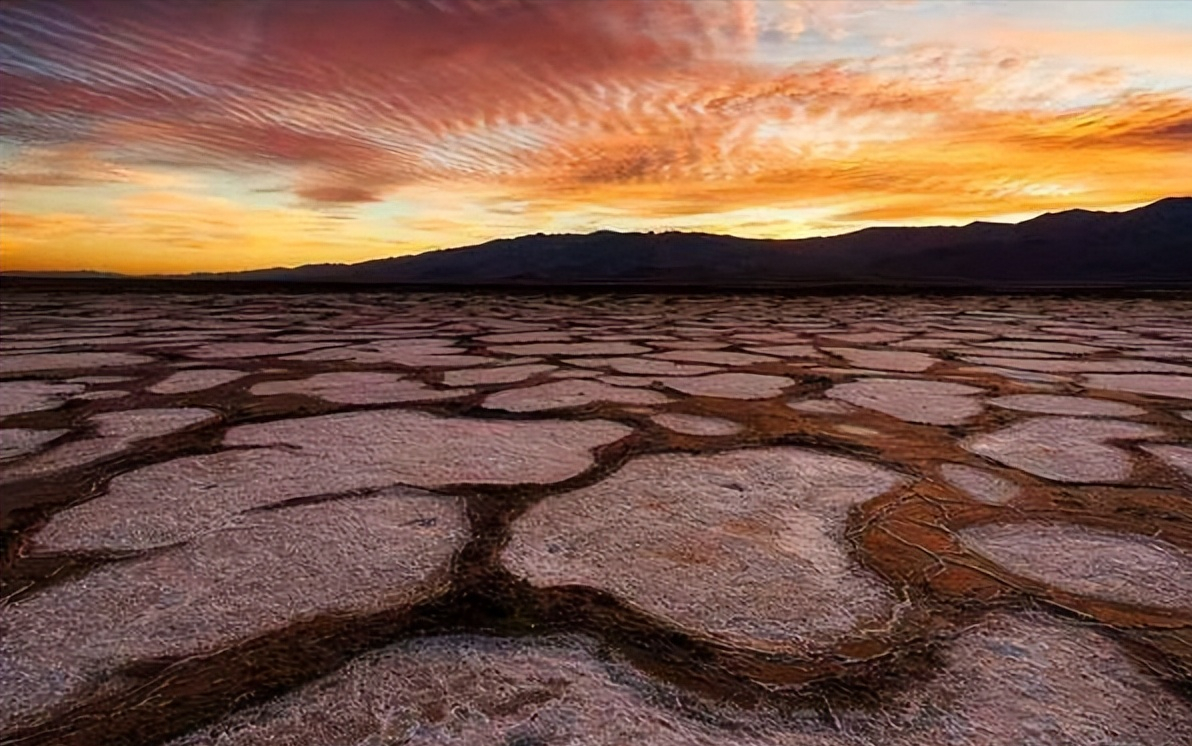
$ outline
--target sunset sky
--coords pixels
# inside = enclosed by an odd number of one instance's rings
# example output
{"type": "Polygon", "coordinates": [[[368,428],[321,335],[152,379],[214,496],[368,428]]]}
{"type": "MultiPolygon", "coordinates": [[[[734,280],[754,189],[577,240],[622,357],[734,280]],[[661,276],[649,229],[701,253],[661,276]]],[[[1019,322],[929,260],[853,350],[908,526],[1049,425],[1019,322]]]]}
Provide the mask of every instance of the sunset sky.
{"type": "Polygon", "coordinates": [[[277,0],[246,1],[4,0],[0,7],[0,270],[86,269],[135,273],[210,271],[368,260],[524,234],[616,230],[696,230],[756,237],[796,237],[839,233],[872,225],[962,224],[977,219],[1014,220],[1069,207],[1120,209],[1192,191],[1192,1],[1051,2],[780,0],[277,0]]]}

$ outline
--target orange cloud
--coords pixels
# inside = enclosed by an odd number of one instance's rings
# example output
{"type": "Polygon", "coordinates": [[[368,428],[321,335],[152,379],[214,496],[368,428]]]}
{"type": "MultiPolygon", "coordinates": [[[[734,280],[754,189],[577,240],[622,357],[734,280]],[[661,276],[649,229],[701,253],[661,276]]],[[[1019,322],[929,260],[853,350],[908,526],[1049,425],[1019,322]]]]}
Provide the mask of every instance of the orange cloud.
{"type": "MultiPolygon", "coordinates": [[[[958,33],[953,19],[890,46],[865,45],[864,35],[889,4],[847,2],[764,4],[742,0],[441,0],[426,2],[295,0],[275,3],[110,3],[11,3],[0,6],[0,40],[12,51],[12,64],[0,65],[0,139],[15,155],[0,163],[7,198],[0,247],[6,266],[64,265],[146,271],[162,266],[216,269],[369,258],[523,232],[672,226],[770,236],[842,231],[882,221],[917,223],[1018,215],[1067,207],[1120,207],[1189,191],[1192,98],[1186,88],[1148,84],[1139,67],[1169,72],[1180,30],[1120,37],[1114,32],[971,24],[958,33]],[[105,214],[72,212],[61,197],[113,184],[150,190],[116,201],[105,214]],[[778,31],[788,44],[840,44],[837,59],[774,64],[763,53],[778,31]],[[262,181],[286,187],[286,207],[241,205],[227,195],[262,181]],[[402,220],[377,218],[386,206],[399,206],[402,220]]],[[[898,3],[899,34],[914,25],[918,5],[898,3]]]]}
{"type": "Polygon", "coordinates": [[[637,83],[645,76],[683,68],[689,61],[744,42],[743,29],[732,6],[672,0],[576,0],[566,3],[493,0],[432,3],[294,1],[283,3],[197,3],[113,4],[97,15],[84,3],[47,9],[47,19],[21,6],[8,8],[7,28],[33,53],[65,58],[83,71],[102,70],[93,83],[86,72],[67,78],[3,74],[7,107],[44,115],[45,136],[81,139],[128,150],[128,157],[189,165],[200,162],[233,169],[302,165],[308,194],[368,199],[413,177],[433,175],[436,164],[425,157],[439,139],[479,126],[513,125],[550,107],[578,108],[595,87],[637,83]],[[99,33],[80,27],[64,34],[57,16],[73,6],[99,33]]]}
{"type": "Polygon", "coordinates": [[[943,55],[921,75],[907,75],[883,60],[865,67],[837,64],[809,67],[777,77],[719,76],[715,85],[694,88],[659,109],[637,116],[630,131],[611,124],[540,154],[514,184],[525,198],[545,200],[555,210],[587,204],[621,204],[658,216],[712,213],[758,205],[793,207],[838,204],[842,220],[914,219],[1001,216],[1075,206],[1121,206],[1186,192],[1192,163],[1187,141],[1191,99],[1177,94],[1133,94],[1106,75],[1089,82],[1076,76],[1050,81],[1060,88],[1075,80],[1072,102],[1064,109],[1034,108],[1034,92],[1018,94],[1024,62],[1008,65],[997,55],[971,55],[963,66],[943,55]],[[1108,101],[1075,105],[1092,92],[1108,101]]]}

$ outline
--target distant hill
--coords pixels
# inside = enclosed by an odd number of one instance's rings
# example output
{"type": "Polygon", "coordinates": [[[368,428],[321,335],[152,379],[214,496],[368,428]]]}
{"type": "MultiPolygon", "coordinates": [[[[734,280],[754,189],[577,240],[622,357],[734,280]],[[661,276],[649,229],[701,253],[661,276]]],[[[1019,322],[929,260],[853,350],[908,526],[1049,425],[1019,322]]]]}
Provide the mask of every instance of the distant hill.
{"type": "Polygon", "coordinates": [[[75,279],[126,279],[130,276],[115,273],[83,270],[79,271],[23,271],[18,270],[0,272],[0,277],[25,278],[75,279]]]}
{"type": "Polygon", "coordinates": [[[1004,289],[1104,287],[1192,288],[1192,197],[1178,197],[1123,212],[1068,211],[1048,214],[1017,224],[978,222],[959,227],[871,228],[835,237],[786,240],[765,240],[699,233],[621,233],[604,231],[583,235],[534,235],[490,241],[479,245],[348,265],[316,265],[225,274],[191,275],[184,279],[284,282],[361,283],[448,286],[599,286],[733,288],[868,286],[1004,289]]]}

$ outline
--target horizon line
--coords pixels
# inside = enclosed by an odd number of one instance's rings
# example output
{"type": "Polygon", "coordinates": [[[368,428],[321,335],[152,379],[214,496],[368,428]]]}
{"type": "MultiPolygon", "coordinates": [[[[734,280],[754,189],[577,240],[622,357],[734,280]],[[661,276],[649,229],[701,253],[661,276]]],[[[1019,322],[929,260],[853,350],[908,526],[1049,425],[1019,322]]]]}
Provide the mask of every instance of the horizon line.
{"type": "Polygon", "coordinates": [[[875,230],[900,230],[911,231],[941,229],[961,229],[980,224],[1011,226],[1022,225],[1047,216],[1083,212],[1097,214],[1121,214],[1143,209],[1168,201],[1192,200],[1192,194],[1167,196],[1120,209],[1071,208],[1055,211],[1045,211],[1017,221],[990,220],[978,219],[959,225],[936,224],[916,226],[896,225],[875,225],[840,233],[794,238],[760,238],[744,237],[729,233],[712,233],[704,231],[665,230],[661,231],[623,231],[601,228],[582,233],[572,232],[550,233],[543,232],[525,233],[514,236],[496,237],[470,244],[429,249],[406,255],[381,257],[354,262],[315,262],[289,266],[279,265],[247,269],[220,271],[199,271],[181,274],[152,273],[134,274],[92,269],[42,270],[0,270],[0,276],[61,275],[83,274],[122,278],[167,279],[181,279],[214,275],[232,275],[260,272],[294,270],[306,267],[345,267],[401,259],[409,259],[434,253],[473,249],[501,241],[514,241],[531,237],[565,237],[590,236],[605,233],[625,236],[644,235],[667,235],[708,236],[760,243],[794,243],[847,237],[875,230]]]}

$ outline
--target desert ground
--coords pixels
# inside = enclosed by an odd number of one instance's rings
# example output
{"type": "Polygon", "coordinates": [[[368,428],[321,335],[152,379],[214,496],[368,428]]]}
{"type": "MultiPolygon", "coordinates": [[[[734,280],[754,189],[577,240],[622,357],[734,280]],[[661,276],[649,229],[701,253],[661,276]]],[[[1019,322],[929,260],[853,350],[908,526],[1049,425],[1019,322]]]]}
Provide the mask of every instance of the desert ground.
{"type": "Polygon", "coordinates": [[[0,744],[288,744],[748,744],[1082,744],[1172,746],[1192,741],[1192,301],[1158,298],[550,294],[113,294],[6,292],[0,302],[0,462],[4,599],[0,614],[0,744]]]}

